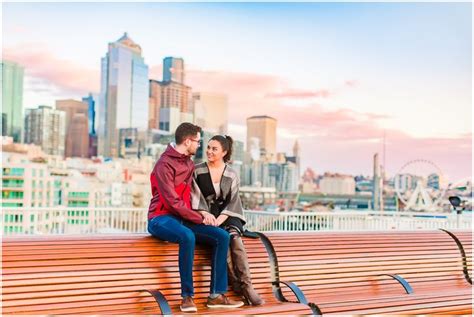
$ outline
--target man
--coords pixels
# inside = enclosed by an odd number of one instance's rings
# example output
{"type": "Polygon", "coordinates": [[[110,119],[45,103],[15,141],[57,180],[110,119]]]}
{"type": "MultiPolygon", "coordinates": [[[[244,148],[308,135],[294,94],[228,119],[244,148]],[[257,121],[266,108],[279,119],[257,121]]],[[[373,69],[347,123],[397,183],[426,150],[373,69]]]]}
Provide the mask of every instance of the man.
{"type": "Polygon", "coordinates": [[[209,245],[213,247],[210,290],[210,294],[207,301],[207,307],[214,308],[236,308],[242,306],[244,302],[231,300],[224,295],[227,290],[227,256],[229,244],[229,234],[224,230],[218,227],[215,217],[206,211],[196,211],[191,209],[191,187],[193,180],[194,164],[190,157],[196,153],[200,143],[201,128],[191,123],[183,123],[175,130],[175,144],[171,143],[155,165],[150,177],[153,196],[150,203],[148,215],[148,230],[155,238],[179,244],[179,269],[180,273],[182,302],[179,309],[184,312],[198,312],[193,300],[194,292],[192,270],[193,266],[195,242],[209,245]]]}

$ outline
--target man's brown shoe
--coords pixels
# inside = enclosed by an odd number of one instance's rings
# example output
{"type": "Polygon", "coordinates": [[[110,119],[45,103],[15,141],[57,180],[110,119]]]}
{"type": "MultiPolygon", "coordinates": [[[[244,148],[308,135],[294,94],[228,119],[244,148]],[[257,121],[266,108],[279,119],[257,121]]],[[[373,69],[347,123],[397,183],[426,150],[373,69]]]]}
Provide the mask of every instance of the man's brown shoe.
{"type": "Polygon", "coordinates": [[[180,306],[180,310],[183,312],[197,312],[197,308],[195,304],[194,303],[193,298],[190,296],[185,296],[182,300],[182,302],[180,306]]]}
{"type": "Polygon", "coordinates": [[[221,294],[216,297],[217,298],[212,298],[208,297],[207,302],[207,307],[212,308],[237,308],[242,306],[245,304],[241,301],[235,301],[228,298],[225,295],[221,294]]]}

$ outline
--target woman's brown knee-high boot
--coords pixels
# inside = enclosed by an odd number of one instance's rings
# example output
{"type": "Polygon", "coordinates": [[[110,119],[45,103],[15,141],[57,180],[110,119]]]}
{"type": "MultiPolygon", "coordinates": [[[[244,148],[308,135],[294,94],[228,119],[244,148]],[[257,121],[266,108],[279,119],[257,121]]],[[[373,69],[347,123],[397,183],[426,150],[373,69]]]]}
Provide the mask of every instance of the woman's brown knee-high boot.
{"type": "Polygon", "coordinates": [[[232,259],[231,251],[230,246],[227,257],[228,278],[229,284],[234,292],[238,295],[242,295],[241,283],[236,273],[232,259]]]}
{"type": "Polygon", "coordinates": [[[233,265],[236,275],[239,279],[241,284],[242,294],[248,302],[252,305],[262,305],[264,302],[257,292],[255,290],[251,282],[251,278],[247,255],[243,242],[240,236],[236,235],[232,235],[230,243],[230,250],[232,258],[233,265]]]}

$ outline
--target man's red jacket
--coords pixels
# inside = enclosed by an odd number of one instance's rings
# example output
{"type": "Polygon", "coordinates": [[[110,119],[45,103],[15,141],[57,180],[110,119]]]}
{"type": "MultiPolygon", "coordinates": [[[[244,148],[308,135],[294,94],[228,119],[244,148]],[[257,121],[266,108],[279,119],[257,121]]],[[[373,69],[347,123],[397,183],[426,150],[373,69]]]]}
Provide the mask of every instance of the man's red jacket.
{"type": "Polygon", "coordinates": [[[157,216],[171,214],[179,217],[185,220],[198,224],[203,223],[203,216],[198,212],[191,209],[191,187],[193,179],[194,164],[189,156],[177,152],[173,146],[169,145],[155,165],[150,177],[152,193],[153,197],[151,199],[148,214],[149,220],[157,216]]]}

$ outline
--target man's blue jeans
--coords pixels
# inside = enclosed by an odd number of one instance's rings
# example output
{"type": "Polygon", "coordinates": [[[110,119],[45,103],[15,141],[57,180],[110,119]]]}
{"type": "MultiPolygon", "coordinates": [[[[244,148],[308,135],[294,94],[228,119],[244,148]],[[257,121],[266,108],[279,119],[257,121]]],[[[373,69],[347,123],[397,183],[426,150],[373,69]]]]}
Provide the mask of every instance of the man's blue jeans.
{"type": "Polygon", "coordinates": [[[148,221],[148,231],[155,237],[161,240],[179,244],[179,267],[181,283],[181,296],[194,296],[193,277],[192,273],[193,267],[195,244],[204,244],[212,247],[211,278],[210,289],[210,294],[224,294],[227,290],[227,256],[230,238],[228,232],[220,228],[201,224],[190,223],[172,215],[165,215],[156,217],[148,221]]]}

